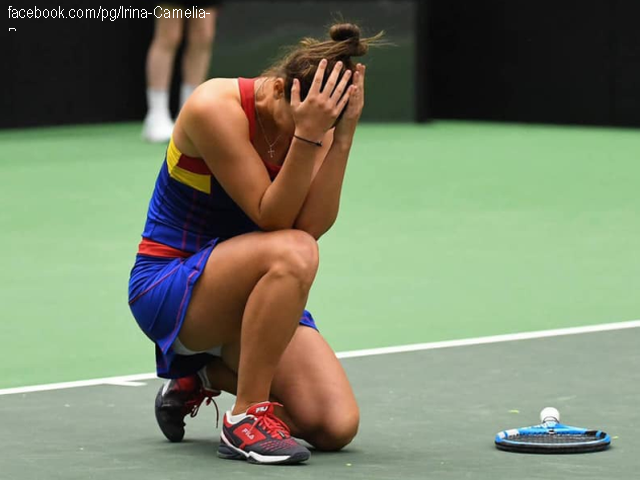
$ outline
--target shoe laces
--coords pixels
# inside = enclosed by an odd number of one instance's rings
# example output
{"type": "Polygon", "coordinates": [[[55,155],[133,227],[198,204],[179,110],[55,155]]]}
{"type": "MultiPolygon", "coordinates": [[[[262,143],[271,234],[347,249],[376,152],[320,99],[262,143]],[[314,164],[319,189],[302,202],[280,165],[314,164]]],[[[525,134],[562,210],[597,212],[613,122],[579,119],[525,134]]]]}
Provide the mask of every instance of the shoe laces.
{"type": "MultiPolygon", "coordinates": [[[[271,411],[270,411],[259,414],[253,414],[257,419],[250,428],[249,433],[259,425],[272,437],[280,437],[283,439],[290,438],[290,429],[286,424],[271,411]]],[[[274,402],[272,405],[282,407],[282,405],[274,402]]]]}
{"type": "Polygon", "coordinates": [[[198,414],[199,409],[204,401],[206,407],[207,406],[213,403],[215,407],[216,411],[216,429],[219,424],[219,409],[213,397],[218,395],[218,392],[201,388],[194,398],[186,402],[185,403],[185,408],[187,413],[193,418],[198,414]]]}

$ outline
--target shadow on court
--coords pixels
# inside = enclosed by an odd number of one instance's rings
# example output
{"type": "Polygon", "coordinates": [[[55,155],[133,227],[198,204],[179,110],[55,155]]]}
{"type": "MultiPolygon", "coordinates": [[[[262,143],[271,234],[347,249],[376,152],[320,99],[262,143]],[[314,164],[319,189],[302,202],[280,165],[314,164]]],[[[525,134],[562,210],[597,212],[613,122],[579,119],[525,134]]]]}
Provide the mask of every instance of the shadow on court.
{"type": "MultiPolygon", "coordinates": [[[[495,479],[517,477],[532,479],[636,479],[637,458],[640,393],[640,329],[348,359],[344,362],[362,406],[361,434],[349,449],[339,453],[314,453],[308,465],[296,467],[261,467],[217,458],[218,433],[214,406],[202,407],[198,417],[188,420],[186,441],[176,445],[165,441],[155,424],[152,401],[161,381],[153,381],[141,387],[102,386],[6,396],[0,397],[0,411],[3,434],[0,443],[0,478],[16,480],[54,479],[185,480],[220,478],[251,478],[342,479],[495,479]],[[536,423],[540,408],[550,405],[558,408],[567,424],[600,428],[613,435],[613,447],[605,452],[581,455],[543,456],[504,453],[493,448],[493,436],[499,430],[536,423]]],[[[224,395],[218,402],[221,412],[230,406],[232,398],[224,395]]]]}

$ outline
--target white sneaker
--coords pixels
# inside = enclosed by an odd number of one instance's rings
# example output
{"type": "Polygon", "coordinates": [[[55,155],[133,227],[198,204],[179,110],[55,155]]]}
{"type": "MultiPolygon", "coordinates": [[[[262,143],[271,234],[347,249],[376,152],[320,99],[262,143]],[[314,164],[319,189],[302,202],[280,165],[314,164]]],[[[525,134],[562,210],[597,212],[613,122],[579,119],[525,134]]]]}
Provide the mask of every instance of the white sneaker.
{"type": "Polygon", "coordinates": [[[142,138],[148,142],[157,143],[166,142],[170,140],[174,126],[174,123],[168,115],[159,113],[148,113],[144,121],[142,134],[142,138]]]}

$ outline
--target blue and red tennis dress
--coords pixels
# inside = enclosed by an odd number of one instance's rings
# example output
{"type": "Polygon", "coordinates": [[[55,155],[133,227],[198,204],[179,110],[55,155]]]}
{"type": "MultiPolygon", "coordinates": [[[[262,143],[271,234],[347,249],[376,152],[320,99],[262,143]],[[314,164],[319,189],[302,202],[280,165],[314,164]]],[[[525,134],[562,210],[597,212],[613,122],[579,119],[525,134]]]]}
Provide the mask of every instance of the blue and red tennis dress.
{"type": "MultiPolygon", "coordinates": [[[[180,355],[172,349],[185,317],[193,289],[217,243],[259,229],[234,201],[229,197],[203,160],[182,154],[171,139],[150,201],[147,218],[129,284],[129,302],[132,313],[141,329],[156,345],[157,374],[162,378],[178,378],[196,372],[211,360],[211,354],[180,355]]],[[[248,118],[251,140],[255,131],[254,79],[239,78],[238,82],[242,107],[248,118]]],[[[306,309],[299,323],[316,329],[312,315],[306,309]]],[[[265,167],[273,181],[281,166],[265,163],[265,167]]]]}

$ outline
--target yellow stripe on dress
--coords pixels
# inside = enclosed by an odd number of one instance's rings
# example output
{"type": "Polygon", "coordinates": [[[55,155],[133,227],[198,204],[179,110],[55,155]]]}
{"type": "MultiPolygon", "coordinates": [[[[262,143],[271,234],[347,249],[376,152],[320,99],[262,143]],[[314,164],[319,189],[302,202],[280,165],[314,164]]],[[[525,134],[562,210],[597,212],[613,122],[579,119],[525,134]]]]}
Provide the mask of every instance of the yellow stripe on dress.
{"type": "Polygon", "coordinates": [[[170,177],[183,184],[207,194],[211,194],[211,175],[194,173],[177,166],[182,154],[178,149],[171,138],[167,151],[167,164],[170,177]]]}

